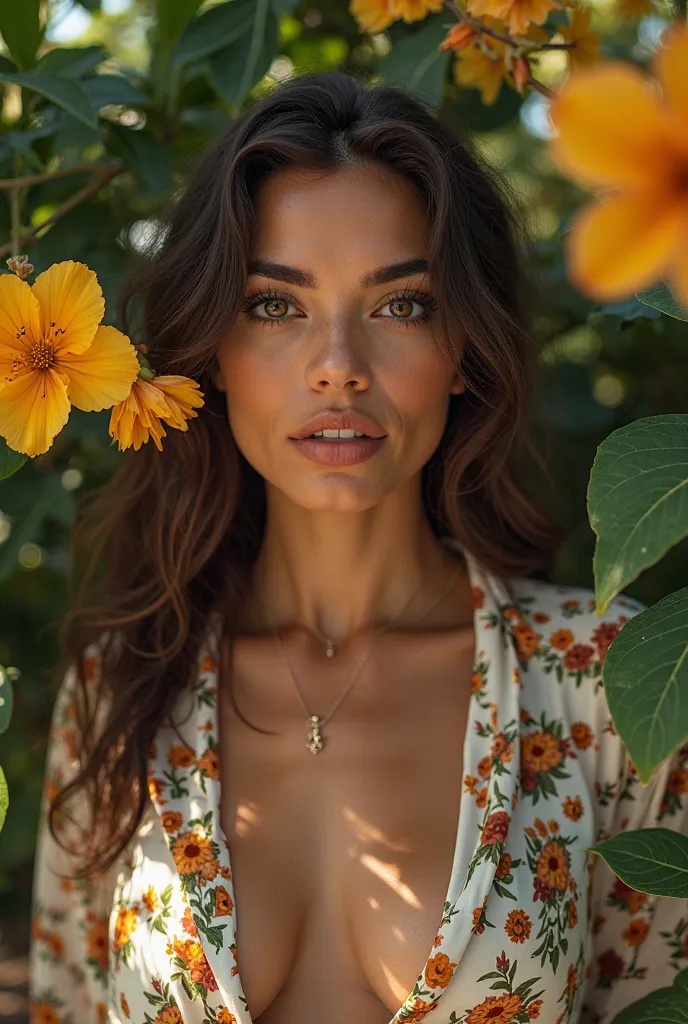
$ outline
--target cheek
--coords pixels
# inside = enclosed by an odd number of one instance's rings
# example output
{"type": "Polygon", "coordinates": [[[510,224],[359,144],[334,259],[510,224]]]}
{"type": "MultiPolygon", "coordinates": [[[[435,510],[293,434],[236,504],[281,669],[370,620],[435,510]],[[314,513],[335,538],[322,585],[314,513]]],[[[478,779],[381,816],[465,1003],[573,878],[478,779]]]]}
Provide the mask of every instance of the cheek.
{"type": "Polygon", "coordinates": [[[252,457],[265,450],[285,402],[287,385],[274,360],[261,359],[254,353],[239,350],[231,354],[218,357],[225,383],[229,422],[234,437],[243,454],[252,462],[252,457]]]}

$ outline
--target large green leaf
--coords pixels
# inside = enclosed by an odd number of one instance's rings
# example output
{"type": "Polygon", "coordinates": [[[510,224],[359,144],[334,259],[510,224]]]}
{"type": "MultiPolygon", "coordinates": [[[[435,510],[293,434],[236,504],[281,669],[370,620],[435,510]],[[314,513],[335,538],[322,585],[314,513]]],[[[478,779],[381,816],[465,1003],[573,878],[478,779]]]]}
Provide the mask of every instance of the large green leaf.
{"type": "Polygon", "coordinates": [[[106,105],[122,105],[132,107],[143,107],[149,103],[148,97],[129,82],[129,80],[121,75],[109,74],[97,74],[83,78],[81,83],[88,96],[91,105],[97,110],[106,105]]]}
{"type": "Polygon", "coordinates": [[[12,716],[13,706],[13,690],[10,675],[4,666],[0,665],[0,734],[6,732],[12,716]]]}
{"type": "Polygon", "coordinates": [[[652,288],[637,293],[636,297],[641,302],[660,311],[669,316],[684,321],[688,321],[688,310],[680,306],[666,285],[661,284],[652,288]]]}
{"type": "Polygon", "coordinates": [[[229,0],[229,2],[216,5],[192,20],[186,29],[173,53],[173,63],[179,66],[202,59],[229,45],[249,32],[255,16],[254,8],[256,0],[229,0]]]}
{"type": "Polygon", "coordinates": [[[203,0],[157,0],[156,7],[156,19],[157,37],[159,45],[170,52],[178,41],[183,31],[200,6],[203,0]]]}
{"type": "Polygon", "coordinates": [[[107,144],[110,151],[121,158],[127,166],[147,187],[149,194],[156,194],[165,191],[171,183],[173,166],[170,148],[159,141],[146,129],[136,130],[111,123],[108,127],[107,144]]]}
{"type": "Polygon", "coordinates": [[[446,35],[447,14],[445,12],[429,18],[423,28],[396,42],[390,51],[378,64],[378,72],[388,83],[400,85],[438,109],[442,99],[443,89],[447,68],[451,58],[451,51],[440,52],[437,48],[446,35]]]}
{"type": "Polygon", "coordinates": [[[614,1018],[611,1024],[686,1024],[688,1020],[688,971],[684,970],[675,976],[673,986],[655,990],[622,1010],[614,1018]]]}
{"type": "Polygon", "coordinates": [[[590,851],[599,854],[614,873],[631,888],[645,893],[676,898],[688,898],[688,837],[667,828],[649,828],[622,833],[602,841],[591,847],[590,851]]]}
{"type": "Polygon", "coordinates": [[[42,35],[40,16],[40,0],[0,0],[0,32],[12,58],[20,69],[26,70],[32,67],[35,61],[35,56],[41,41],[42,35]]]}
{"type": "Polygon", "coordinates": [[[0,438],[0,480],[4,479],[14,474],[27,460],[28,456],[17,452],[9,447],[3,438],[0,438]]]}
{"type": "Polygon", "coordinates": [[[9,795],[7,783],[2,767],[0,767],[0,831],[3,828],[6,818],[7,811],[9,806],[9,795]]]}
{"type": "Polygon", "coordinates": [[[70,48],[57,46],[43,55],[38,61],[34,70],[35,74],[57,74],[63,77],[77,78],[91,71],[106,59],[107,54],[104,48],[98,44],[80,47],[70,48]]]}
{"type": "Polygon", "coordinates": [[[614,596],[688,534],[688,416],[674,413],[644,418],[616,430],[599,446],[592,468],[587,497],[590,524],[597,537],[593,567],[598,612],[604,611],[614,596]]]}
{"type": "Polygon", "coordinates": [[[275,56],[279,35],[279,23],[270,6],[270,0],[254,0],[251,23],[247,22],[244,34],[222,49],[214,53],[208,60],[210,75],[212,84],[233,109],[238,110],[249,91],[265,75],[275,56]]]}
{"type": "Polygon", "coordinates": [[[688,587],[661,599],[658,603],[634,616],[626,623],[608,650],[603,668],[604,686],[614,726],[627,748],[642,782],[647,783],[658,766],[688,739],[688,587]]]}
{"type": "Polygon", "coordinates": [[[97,127],[97,116],[89,101],[88,96],[79,81],[70,78],[57,75],[30,73],[10,74],[0,70],[0,82],[6,84],[18,84],[43,96],[86,124],[90,127],[97,127]]]}

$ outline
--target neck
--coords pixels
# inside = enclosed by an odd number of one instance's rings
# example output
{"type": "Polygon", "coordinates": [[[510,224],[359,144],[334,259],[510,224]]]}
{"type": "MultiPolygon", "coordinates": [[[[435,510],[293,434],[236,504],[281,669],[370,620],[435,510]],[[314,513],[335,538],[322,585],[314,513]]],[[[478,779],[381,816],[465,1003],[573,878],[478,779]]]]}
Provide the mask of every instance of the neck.
{"type": "MultiPolygon", "coordinates": [[[[251,629],[282,628],[290,626],[305,626],[337,641],[369,628],[376,628],[401,616],[399,625],[422,613],[442,593],[460,564],[459,557],[434,537],[417,489],[411,494],[411,484],[404,494],[394,494],[381,503],[361,512],[312,510],[298,506],[268,485],[268,513],[263,544],[253,572],[252,584],[246,608],[246,620],[251,629]]],[[[423,625],[431,625],[431,617],[423,625]]]]}

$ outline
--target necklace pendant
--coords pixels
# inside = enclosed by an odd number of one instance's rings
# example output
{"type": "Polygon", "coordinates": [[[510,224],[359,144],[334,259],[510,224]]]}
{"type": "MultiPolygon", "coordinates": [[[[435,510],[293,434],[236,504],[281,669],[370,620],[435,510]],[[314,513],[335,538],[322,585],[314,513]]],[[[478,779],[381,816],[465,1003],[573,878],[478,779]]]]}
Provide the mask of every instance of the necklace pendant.
{"type": "Polygon", "coordinates": [[[308,723],[309,730],[307,743],[305,744],[312,754],[317,754],[323,747],[324,741],[320,731],[321,719],[317,716],[309,716],[308,723]]]}
{"type": "Polygon", "coordinates": [[[334,647],[332,641],[328,640],[326,649],[325,653],[328,658],[332,658],[335,653],[334,647]]]}

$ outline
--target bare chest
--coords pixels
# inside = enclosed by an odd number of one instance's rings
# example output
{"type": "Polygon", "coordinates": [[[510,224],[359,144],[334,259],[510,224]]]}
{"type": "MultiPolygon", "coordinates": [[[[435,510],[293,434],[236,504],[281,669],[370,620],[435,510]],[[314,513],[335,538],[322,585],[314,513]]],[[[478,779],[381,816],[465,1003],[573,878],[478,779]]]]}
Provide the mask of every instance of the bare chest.
{"type": "MultiPolygon", "coordinates": [[[[419,644],[404,639],[377,659],[323,731],[326,746],[315,756],[306,749],[307,721],[283,665],[273,655],[236,642],[233,686],[239,708],[253,723],[276,734],[253,732],[220,692],[221,823],[229,844],[236,906],[238,967],[252,1018],[266,1024],[309,1024],[306,1008],[313,1008],[312,1022],[386,1024],[406,998],[429,957],[442,916],[454,856],[462,786],[462,758],[473,655],[472,629],[419,644]]],[[[349,673],[326,673],[314,665],[299,674],[311,713],[324,714],[335,701],[349,673]]]]}

